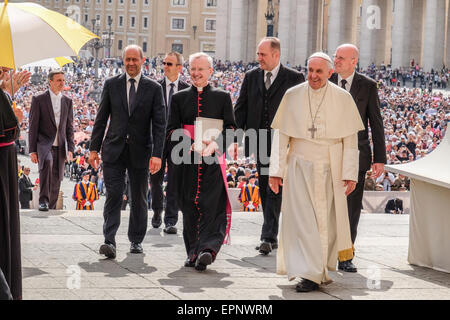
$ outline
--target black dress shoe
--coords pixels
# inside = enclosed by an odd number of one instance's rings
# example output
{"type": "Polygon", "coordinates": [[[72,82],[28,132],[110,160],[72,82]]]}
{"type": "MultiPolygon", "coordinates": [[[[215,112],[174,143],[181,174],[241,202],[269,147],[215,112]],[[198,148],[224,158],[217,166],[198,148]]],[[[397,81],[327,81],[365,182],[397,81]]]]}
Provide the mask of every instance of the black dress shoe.
{"type": "Polygon", "coordinates": [[[47,203],[43,203],[39,204],[39,211],[49,211],[49,207],[47,203]]]}
{"type": "MultiPolygon", "coordinates": [[[[278,249],[278,243],[276,242],[271,242],[272,250],[278,249]]],[[[260,245],[259,245],[254,248],[259,251],[260,247],[260,245]]],[[[265,241],[268,242],[270,241],[265,241]]]]}
{"type": "Polygon", "coordinates": [[[104,243],[106,244],[102,244],[99,250],[99,253],[106,256],[108,258],[112,259],[116,258],[116,249],[114,245],[104,243]]]}
{"type": "Polygon", "coordinates": [[[192,268],[195,267],[195,262],[192,261],[188,258],[187,258],[184,263],[184,267],[188,267],[192,268]]]}
{"type": "Polygon", "coordinates": [[[338,269],[342,271],[351,273],[355,273],[357,272],[357,268],[356,267],[352,262],[351,260],[346,260],[348,261],[339,262],[338,265],[338,269]]]}
{"type": "Polygon", "coordinates": [[[302,280],[297,284],[296,289],[297,292],[309,292],[320,289],[319,288],[319,285],[316,283],[307,279],[303,279],[302,277],[302,280]]]}
{"type": "Polygon", "coordinates": [[[195,269],[198,271],[202,271],[206,270],[208,264],[209,266],[212,262],[212,254],[209,252],[202,252],[198,257],[195,263],[195,269]]]}
{"type": "Polygon", "coordinates": [[[166,226],[163,231],[168,234],[177,234],[177,228],[174,226],[169,224],[169,225],[166,226]]]}
{"type": "Polygon", "coordinates": [[[263,241],[260,245],[259,248],[259,253],[263,254],[264,255],[268,255],[272,250],[272,246],[270,242],[263,241]]]}
{"type": "Polygon", "coordinates": [[[139,243],[131,243],[130,249],[130,253],[135,254],[141,254],[143,253],[143,249],[141,244],[139,243]]]}
{"type": "Polygon", "coordinates": [[[157,210],[156,212],[155,210],[152,219],[152,224],[153,228],[159,228],[161,226],[162,222],[161,216],[162,212],[162,211],[157,210]]]}

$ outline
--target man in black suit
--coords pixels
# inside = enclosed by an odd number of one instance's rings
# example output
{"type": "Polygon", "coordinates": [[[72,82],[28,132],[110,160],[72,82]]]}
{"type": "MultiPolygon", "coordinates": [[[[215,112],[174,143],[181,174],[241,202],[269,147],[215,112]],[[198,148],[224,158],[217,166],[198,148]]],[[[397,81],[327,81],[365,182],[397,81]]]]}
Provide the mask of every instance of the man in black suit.
{"type": "Polygon", "coordinates": [[[148,185],[148,171],[154,174],[161,168],[161,160],[165,135],[165,116],[163,95],[161,86],[156,82],[144,76],[140,71],[145,60],[142,48],[136,45],[130,45],[124,49],[123,57],[126,73],[110,78],[105,81],[100,105],[92,133],[89,162],[93,168],[97,169],[99,160],[98,152],[102,149],[104,180],[107,191],[107,197],[104,208],[104,223],[103,230],[105,242],[100,248],[99,252],[109,258],[116,258],[116,245],[115,236],[120,224],[120,216],[125,180],[125,171],[127,170],[130,182],[131,206],[128,236],[131,243],[130,253],[142,253],[143,249],[141,244],[147,231],[148,209],[147,201],[148,185]],[[105,135],[109,119],[109,127],[105,135]]]}
{"type": "MultiPolygon", "coordinates": [[[[247,130],[251,129],[257,130],[257,141],[246,141],[245,150],[247,157],[253,153],[256,159],[264,218],[261,236],[261,244],[257,249],[265,256],[278,247],[277,239],[282,196],[282,192],[275,194],[268,186],[268,173],[271,143],[271,135],[270,126],[283,96],[288,89],[303,82],[304,78],[302,73],[286,67],[280,63],[281,48],[279,39],[270,37],[262,39],[259,45],[257,54],[260,67],[247,72],[242,85],[239,97],[234,110],[237,125],[239,129],[247,130]]],[[[228,152],[234,157],[237,153],[237,143],[228,152]]],[[[238,142],[242,142],[242,137],[238,137],[238,142]]],[[[247,131],[246,136],[251,135],[247,131]]]]}
{"type": "MultiPolygon", "coordinates": [[[[356,66],[359,58],[359,51],[356,46],[349,44],[344,44],[337,48],[334,59],[335,71],[330,80],[344,89],[350,92],[357,106],[363,122],[365,126],[365,130],[358,132],[358,143],[360,154],[358,183],[355,190],[347,198],[352,243],[355,243],[358,225],[362,207],[362,202],[366,173],[371,167],[372,162],[372,171],[376,177],[380,176],[384,171],[384,165],[386,162],[386,151],[383,121],[380,110],[380,103],[378,94],[377,83],[373,80],[355,71],[356,66]],[[371,133],[373,145],[373,162],[369,138],[368,128],[370,122],[371,133]]],[[[347,272],[357,272],[357,268],[354,265],[351,260],[346,261],[339,261],[338,269],[347,272]]]]}
{"type": "Polygon", "coordinates": [[[30,209],[30,201],[32,201],[33,191],[35,188],[35,186],[31,181],[29,177],[30,169],[31,168],[25,167],[22,175],[19,179],[19,200],[22,209],[30,209]]]}
{"type": "MultiPolygon", "coordinates": [[[[177,230],[175,226],[178,220],[178,209],[176,191],[176,184],[174,171],[176,169],[170,157],[170,150],[166,144],[163,153],[162,166],[160,171],[150,177],[152,204],[152,209],[154,213],[152,220],[152,224],[154,228],[159,228],[162,222],[161,219],[164,198],[162,186],[167,162],[167,172],[168,178],[166,190],[166,206],[164,218],[165,227],[164,232],[168,234],[176,234],[177,230]]],[[[177,52],[172,52],[167,54],[163,61],[163,68],[165,77],[162,80],[158,81],[162,87],[165,101],[166,119],[168,118],[172,96],[179,91],[190,87],[187,83],[180,79],[180,75],[182,71],[184,60],[182,55],[177,52]]]]}
{"type": "Polygon", "coordinates": [[[47,211],[50,209],[56,209],[56,203],[59,195],[60,185],[64,177],[65,160],[72,161],[74,149],[73,112],[72,100],[66,96],[62,94],[65,84],[65,76],[63,70],[53,70],[48,74],[50,89],[32,99],[29,122],[29,148],[31,161],[39,165],[39,179],[40,183],[39,206],[39,211],[47,211]]]}

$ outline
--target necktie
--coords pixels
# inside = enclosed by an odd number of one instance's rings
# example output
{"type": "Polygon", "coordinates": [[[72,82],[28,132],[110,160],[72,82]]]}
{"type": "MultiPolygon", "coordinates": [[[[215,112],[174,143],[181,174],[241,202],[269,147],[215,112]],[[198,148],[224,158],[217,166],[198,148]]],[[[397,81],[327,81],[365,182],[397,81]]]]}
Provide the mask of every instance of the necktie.
{"type": "Polygon", "coordinates": [[[270,88],[271,84],[271,78],[272,74],[271,72],[267,72],[266,76],[265,87],[267,91],[270,88]]]}
{"type": "Polygon", "coordinates": [[[345,90],[346,90],[346,86],[347,82],[345,79],[342,79],[341,82],[341,87],[345,90]]]}
{"type": "Polygon", "coordinates": [[[136,100],[136,95],[135,82],[136,80],[132,78],[129,79],[130,83],[129,98],[129,115],[131,115],[132,107],[135,104],[136,100]]]}
{"type": "Polygon", "coordinates": [[[174,83],[170,83],[170,87],[171,87],[169,92],[168,103],[167,109],[168,111],[168,115],[170,111],[170,108],[172,97],[174,93],[174,88],[175,84],[174,83]]]}

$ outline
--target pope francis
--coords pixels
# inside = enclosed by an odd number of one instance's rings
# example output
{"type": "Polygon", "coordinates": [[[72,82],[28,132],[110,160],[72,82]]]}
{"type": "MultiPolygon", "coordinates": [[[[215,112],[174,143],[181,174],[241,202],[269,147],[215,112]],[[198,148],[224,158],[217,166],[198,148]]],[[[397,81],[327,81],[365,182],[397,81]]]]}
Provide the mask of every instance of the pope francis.
{"type": "Polygon", "coordinates": [[[331,57],[318,51],[308,59],[308,81],[288,90],[284,96],[272,124],[275,131],[270,162],[269,185],[274,193],[278,193],[279,187],[283,185],[282,214],[281,228],[277,258],[277,274],[287,275],[290,281],[296,278],[302,278],[295,288],[299,292],[306,292],[318,289],[320,284],[332,282],[328,274],[328,270],[336,271],[336,259],[347,260],[353,258],[353,251],[348,218],[346,196],[354,190],[358,176],[358,166],[359,156],[357,134],[364,126],[354,101],[349,93],[328,81],[333,72],[331,57]]]}

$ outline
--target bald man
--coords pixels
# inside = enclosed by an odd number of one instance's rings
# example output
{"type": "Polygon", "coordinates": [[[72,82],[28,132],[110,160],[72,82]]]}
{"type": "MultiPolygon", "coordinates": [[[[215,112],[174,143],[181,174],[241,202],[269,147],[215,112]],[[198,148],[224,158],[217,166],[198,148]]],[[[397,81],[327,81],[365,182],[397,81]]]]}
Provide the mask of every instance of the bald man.
{"type": "MultiPolygon", "coordinates": [[[[380,176],[384,171],[384,165],[386,162],[386,148],[385,143],[383,121],[380,110],[380,104],[378,95],[377,84],[375,81],[355,71],[359,57],[359,51],[357,47],[351,44],[343,44],[337,48],[334,57],[335,72],[329,80],[333,82],[351,94],[357,106],[365,127],[366,128],[358,133],[358,145],[360,153],[359,158],[359,169],[358,182],[355,190],[347,199],[352,243],[355,243],[358,225],[362,207],[362,202],[366,172],[372,167],[372,171],[376,177],[380,176]],[[372,136],[373,150],[373,162],[369,136],[369,122],[372,136]]],[[[339,261],[338,269],[347,272],[357,272],[357,269],[350,259],[346,261],[339,261]]]]}
{"type": "Polygon", "coordinates": [[[142,243],[147,231],[148,209],[147,201],[148,187],[148,173],[155,174],[160,170],[165,134],[165,106],[161,85],[143,75],[141,70],[145,60],[142,48],[136,45],[130,45],[123,50],[123,60],[126,72],[110,78],[105,81],[101,100],[91,138],[89,163],[93,168],[98,169],[100,157],[98,153],[102,151],[104,181],[108,191],[104,209],[104,221],[103,232],[106,242],[100,246],[99,253],[111,259],[116,258],[116,234],[121,222],[121,208],[125,186],[125,172],[128,172],[130,188],[131,204],[128,232],[128,237],[131,243],[130,253],[135,254],[143,253],[142,243]]]}

